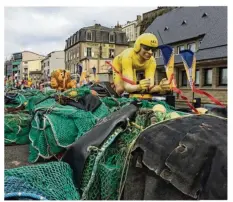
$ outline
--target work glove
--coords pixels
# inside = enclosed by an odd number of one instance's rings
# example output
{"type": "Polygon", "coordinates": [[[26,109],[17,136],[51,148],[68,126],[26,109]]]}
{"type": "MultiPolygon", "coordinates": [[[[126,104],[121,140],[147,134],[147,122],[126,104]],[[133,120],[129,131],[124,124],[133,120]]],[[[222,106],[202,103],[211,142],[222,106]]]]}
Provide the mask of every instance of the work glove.
{"type": "Polygon", "coordinates": [[[148,90],[150,85],[150,79],[144,79],[139,81],[139,85],[142,91],[143,90],[148,90]]]}
{"type": "Polygon", "coordinates": [[[170,85],[168,80],[165,78],[164,78],[160,81],[159,86],[161,90],[160,91],[161,94],[166,94],[166,92],[171,91],[170,85]]]}

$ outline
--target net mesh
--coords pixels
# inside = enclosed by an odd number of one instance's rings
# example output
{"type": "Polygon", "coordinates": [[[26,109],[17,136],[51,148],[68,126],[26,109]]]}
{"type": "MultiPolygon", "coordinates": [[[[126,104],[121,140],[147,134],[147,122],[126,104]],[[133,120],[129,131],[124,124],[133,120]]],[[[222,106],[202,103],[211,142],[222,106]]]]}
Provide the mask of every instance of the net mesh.
{"type": "MultiPolygon", "coordinates": [[[[49,159],[64,151],[70,145],[93,127],[99,119],[103,118],[110,113],[107,106],[103,103],[93,112],[89,112],[70,106],[64,106],[58,103],[53,98],[49,98],[44,100],[35,106],[32,111],[33,115],[33,119],[31,123],[31,128],[29,136],[31,142],[30,149],[29,162],[36,162],[41,157],[45,159],[49,159]]],[[[90,91],[87,87],[82,89],[72,89],[62,94],[67,96],[71,93],[76,94],[73,98],[74,100],[86,94],[90,93],[90,91]]]]}
{"type": "Polygon", "coordinates": [[[80,199],[79,193],[75,187],[73,181],[73,174],[71,169],[67,163],[63,162],[52,162],[48,163],[39,165],[27,166],[11,169],[5,170],[5,194],[15,193],[20,191],[22,193],[32,193],[45,198],[49,200],[76,200],[80,199]],[[16,187],[12,182],[17,182],[19,186],[16,187]],[[13,179],[8,177],[15,177],[13,179]]]}
{"type": "Polygon", "coordinates": [[[28,144],[29,142],[29,135],[31,119],[32,118],[31,115],[21,112],[16,114],[11,114],[9,113],[4,115],[4,141],[6,145],[13,144],[28,144]]]}
{"type": "MultiPolygon", "coordinates": [[[[119,127],[107,138],[99,148],[89,146],[90,154],[84,168],[79,193],[73,186],[71,170],[67,164],[60,162],[48,163],[38,166],[32,166],[6,170],[5,176],[13,176],[29,183],[36,196],[42,196],[47,199],[62,200],[82,199],[85,200],[116,200],[120,198],[124,186],[129,160],[129,154],[135,142],[141,131],[152,124],[157,124],[164,120],[171,119],[171,112],[176,112],[181,116],[187,115],[187,113],[179,112],[162,101],[151,102],[142,100],[135,119],[128,123],[128,127],[124,130],[119,127]],[[157,104],[161,104],[167,109],[165,113],[159,112],[155,112],[151,109],[157,104]]],[[[30,143],[29,150],[29,162],[37,162],[40,158],[49,159],[65,151],[65,149],[88,131],[92,129],[99,120],[103,118],[136,100],[133,98],[117,98],[109,97],[101,98],[102,104],[93,112],[89,112],[70,106],[65,106],[56,102],[54,98],[50,97],[54,92],[48,95],[37,93],[32,97],[27,97],[28,102],[27,106],[32,118],[29,135],[30,143]]],[[[85,87],[80,89],[74,89],[61,93],[56,92],[56,95],[63,95],[70,96],[75,100],[84,95],[90,93],[89,88],[85,87]]],[[[17,122],[15,125],[22,123],[17,122]]]]}

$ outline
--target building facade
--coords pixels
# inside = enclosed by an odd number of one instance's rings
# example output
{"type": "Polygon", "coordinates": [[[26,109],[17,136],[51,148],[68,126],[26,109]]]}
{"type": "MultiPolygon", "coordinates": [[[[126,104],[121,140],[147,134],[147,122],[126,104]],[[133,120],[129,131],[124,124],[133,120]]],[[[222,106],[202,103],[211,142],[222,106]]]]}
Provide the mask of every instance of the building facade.
{"type": "Polygon", "coordinates": [[[61,51],[54,51],[48,54],[41,62],[42,71],[41,69],[42,75],[42,79],[45,81],[49,81],[51,76],[51,74],[54,70],[59,69],[65,69],[65,53],[62,49],[61,51]]]}
{"type": "Polygon", "coordinates": [[[125,32],[121,32],[121,27],[118,25],[113,28],[104,27],[99,24],[95,24],[94,26],[86,27],[82,28],[66,40],[65,53],[65,63],[66,69],[70,71],[72,74],[76,74],[78,71],[78,67],[82,66],[83,71],[86,71],[93,75],[93,69],[96,69],[96,74],[108,73],[110,68],[106,63],[106,61],[112,61],[114,57],[120,53],[129,46],[128,44],[125,32]]]}
{"type": "Polygon", "coordinates": [[[137,19],[133,21],[127,21],[127,23],[126,24],[122,26],[122,31],[126,33],[127,40],[132,43],[133,42],[135,42],[137,38],[140,34],[140,28],[139,24],[141,23],[141,16],[139,15],[137,15],[137,19]]]}
{"type": "Polygon", "coordinates": [[[14,80],[18,80],[20,79],[20,75],[22,74],[21,70],[22,54],[23,53],[13,53],[12,56],[11,60],[12,68],[12,75],[14,79],[14,80]]]}
{"type": "Polygon", "coordinates": [[[36,86],[37,88],[39,84],[42,79],[42,72],[40,71],[34,70],[36,71],[32,70],[31,70],[29,74],[29,76],[31,79],[32,80],[32,84],[36,86]]]}
{"type": "Polygon", "coordinates": [[[8,61],[5,61],[4,66],[4,71],[5,69],[4,74],[7,79],[8,78],[11,76],[12,76],[13,70],[12,66],[12,62],[10,60],[6,60],[8,61]]]}
{"type": "Polygon", "coordinates": [[[29,51],[24,51],[20,54],[22,54],[22,59],[20,65],[20,79],[28,79],[30,76],[30,72],[33,71],[41,71],[41,60],[45,57],[42,55],[40,55],[36,53],[29,51]]]}
{"type": "MultiPolygon", "coordinates": [[[[146,31],[147,32],[153,33],[158,37],[159,45],[164,44],[172,46],[175,53],[175,76],[178,86],[191,101],[193,97],[193,94],[188,83],[183,63],[179,54],[180,50],[189,49],[195,52],[197,61],[196,68],[196,82],[195,80],[196,87],[206,91],[218,99],[223,103],[227,104],[227,7],[184,7],[182,8],[177,8],[165,14],[158,18],[156,18],[146,31]]],[[[157,66],[157,70],[155,79],[157,83],[166,76],[161,53],[158,49],[155,55],[157,66]]],[[[211,101],[205,96],[194,94],[194,97],[199,97],[202,99],[202,103],[211,103],[211,101]]],[[[177,102],[181,103],[183,102],[177,94],[177,102]]]]}

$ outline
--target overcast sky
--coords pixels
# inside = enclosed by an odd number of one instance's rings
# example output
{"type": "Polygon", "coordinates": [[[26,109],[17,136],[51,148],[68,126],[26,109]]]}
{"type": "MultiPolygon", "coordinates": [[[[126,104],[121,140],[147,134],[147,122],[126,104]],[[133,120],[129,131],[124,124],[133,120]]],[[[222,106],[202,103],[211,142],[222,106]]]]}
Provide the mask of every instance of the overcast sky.
{"type": "Polygon", "coordinates": [[[27,50],[35,52],[40,54],[45,55],[54,50],[63,50],[65,46],[65,40],[76,31],[83,27],[93,25],[95,22],[108,27],[115,26],[118,20],[120,24],[125,24],[126,22],[135,20],[137,15],[142,15],[142,13],[155,9],[156,7],[105,7],[33,7],[5,7],[4,21],[5,23],[4,53],[5,57],[9,57],[12,53],[27,50]]]}

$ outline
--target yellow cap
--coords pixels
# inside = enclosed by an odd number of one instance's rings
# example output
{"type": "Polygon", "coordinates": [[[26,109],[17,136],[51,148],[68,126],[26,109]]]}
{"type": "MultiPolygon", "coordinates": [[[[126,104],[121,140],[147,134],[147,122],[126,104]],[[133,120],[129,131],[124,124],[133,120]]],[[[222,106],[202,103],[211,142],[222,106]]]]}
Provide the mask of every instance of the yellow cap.
{"type": "Polygon", "coordinates": [[[145,33],[141,35],[140,35],[137,39],[134,45],[134,48],[135,52],[139,52],[140,50],[140,46],[141,44],[154,48],[158,47],[158,41],[155,35],[154,35],[150,33],[145,33]]]}

